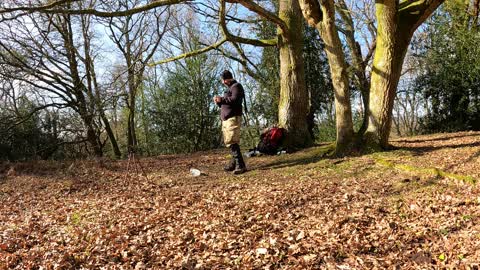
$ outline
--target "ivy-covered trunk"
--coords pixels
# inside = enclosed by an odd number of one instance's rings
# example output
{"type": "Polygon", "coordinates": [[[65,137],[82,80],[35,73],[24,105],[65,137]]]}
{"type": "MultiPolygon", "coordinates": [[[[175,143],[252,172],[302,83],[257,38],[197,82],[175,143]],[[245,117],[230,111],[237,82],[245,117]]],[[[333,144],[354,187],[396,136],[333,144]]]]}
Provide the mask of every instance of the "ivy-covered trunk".
{"type": "Polygon", "coordinates": [[[304,63],[302,51],[303,47],[303,20],[300,8],[297,0],[288,0],[279,2],[279,17],[286,23],[288,32],[279,31],[280,67],[280,89],[279,112],[279,125],[287,130],[286,146],[293,148],[302,148],[312,145],[313,142],[308,130],[307,119],[309,107],[309,100],[305,82],[304,63]]]}

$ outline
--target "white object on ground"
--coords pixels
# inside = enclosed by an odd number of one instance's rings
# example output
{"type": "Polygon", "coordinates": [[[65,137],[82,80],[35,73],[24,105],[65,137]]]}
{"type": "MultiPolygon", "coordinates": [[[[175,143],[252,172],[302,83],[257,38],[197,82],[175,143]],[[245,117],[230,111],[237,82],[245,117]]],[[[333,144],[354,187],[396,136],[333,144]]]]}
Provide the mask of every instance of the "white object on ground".
{"type": "Polygon", "coordinates": [[[201,176],[201,174],[202,174],[200,170],[193,168],[191,168],[190,171],[191,175],[195,177],[201,176]]]}

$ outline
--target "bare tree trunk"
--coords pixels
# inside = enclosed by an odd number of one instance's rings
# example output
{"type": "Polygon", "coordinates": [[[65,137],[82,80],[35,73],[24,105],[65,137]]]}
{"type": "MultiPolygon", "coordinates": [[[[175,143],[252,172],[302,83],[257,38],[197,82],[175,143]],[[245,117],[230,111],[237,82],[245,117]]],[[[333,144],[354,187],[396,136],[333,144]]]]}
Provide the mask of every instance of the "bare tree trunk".
{"type": "Polygon", "coordinates": [[[325,48],[330,68],[332,79],[332,83],[334,88],[336,121],[336,142],[335,155],[344,155],[349,151],[352,145],[354,132],[353,127],[348,74],[347,67],[341,41],[335,23],[335,9],[333,0],[322,1],[322,6],[315,0],[300,0],[303,14],[309,23],[317,28],[325,44],[325,48]]]}
{"type": "Polygon", "coordinates": [[[401,135],[401,131],[400,127],[401,123],[400,108],[399,109],[397,105],[397,108],[396,113],[397,111],[396,117],[396,121],[394,116],[392,119],[393,123],[394,123],[397,135],[398,136],[400,137],[401,135]]]}
{"type": "MultiPolygon", "coordinates": [[[[391,127],[393,104],[404,58],[413,33],[419,25],[425,21],[438,6],[442,4],[444,0],[429,1],[425,0],[400,2],[396,0],[386,0],[384,1],[376,1],[377,33],[376,49],[373,65],[369,103],[369,126],[365,134],[367,141],[367,147],[375,150],[387,147],[391,127]]],[[[308,23],[316,26],[320,23],[326,24],[333,14],[330,10],[334,0],[299,0],[303,14],[308,23]]],[[[336,54],[337,62],[329,60],[330,67],[336,66],[337,74],[343,70],[341,60],[345,61],[334,47],[342,48],[333,38],[329,47],[327,43],[327,49],[336,54]]],[[[337,79],[337,87],[334,80],[334,88],[339,98],[345,98],[340,91],[343,83],[337,79]]],[[[346,133],[350,133],[348,124],[342,127],[346,133]]],[[[327,41],[328,34],[321,33],[327,41]]],[[[342,105],[347,106],[346,100],[342,105]]],[[[336,74],[332,70],[332,77],[336,74]]],[[[349,112],[345,111],[344,117],[349,112]]]]}
{"type": "Polygon", "coordinates": [[[95,104],[96,108],[105,127],[108,136],[111,143],[114,154],[117,159],[121,157],[121,152],[119,148],[118,144],[108,119],[105,114],[104,107],[101,100],[100,91],[97,80],[94,63],[94,60],[92,59],[90,43],[91,38],[89,32],[90,26],[89,17],[82,16],[82,29],[84,40],[85,66],[86,71],[86,75],[88,83],[89,92],[92,93],[91,96],[92,100],[95,100],[95,104]],[[95,96],[93,93],[95,88],[95,96]]]}
{"type": "Polygon", "coordinates": [[[137,140],[135,126],[135,113],[136,93],[135,93],[130,90],[129,92],[128,99],[128,107],[127,130],[127,143],[128,153],[133,153],[137,151],[137,140]]]}
{"type": "MultiPolygon", "coordinates": [[[[156,51],[164,34],[168,28],[168,21],[171,15],[170,10],[167,8],[153,14],[145,13],[141,13],[134,16],[130,15],[122,18],[112,18],[108,24],[110,31],[112,40],[121,52],[125,60],[127,77],[127,88],[126,101],[128,110],[127,123],[127,145],[128,153],[135,153],[138,149],[138,142],[136,132],[136,104],[137,94],[143,82],[143,78],[146,66],[152,58],[156,51]]],[[[132,1],[118,2],[119,7],[127,9],[131,8],[132,1]]]]}
{"type": "Polygon", "coordinates": [[[334,91],[335,101],[336,125],[336,147],[335,151],[337,155],[345,155],[350,149],[354,134],[351,107],[349,83],[347,67],[341,41],[339,37],[337,29],[335,25],[335,9],[333,0],[323,1],[322,10],[324,16],[322,22],[316,25],[325,44],[325,50],[328,58],[334,91]]]}
{"type": "Polygon", "coordinates": [[[150,137],[150,131],[149,129],[150,125],[146,112],[146,103],[147,103],[145,95],[145,91],[146,90],[142,89],[141,94],[141,107],[140,114],[141,114],[143,130],[144,134],[145,146],[145,150],[148,156],[152,155],[151,154],[150,137]]]}
{"type": "Polygon", "coordinates": [[[120,159],[121,157],[121,152],[117,141],[108,119],[103,111],[101,111],[100,114],[102,120],[105,126],[105,129],[110,140],[115,157],[115,158],[120,159]]]}
{"type": "MultiPolygon", "coordinates": [[[[347,45],[349,47],[351,54],[352,67],[356,78],[354,81],[355,84],[360,91],[363,105],[364,108],[369,108],[370,84],[369,79],[366,74],[366,63],[370,59],[368,54],[366,59],[364,60],[362,56],[361,48],[359,44],[355,39],[355,33],[354,22],[351,13],[348,8],[344,0],[339,0],[337,9],[343,20],[344,26],[344,33],[347,45]]],[[[368,124],[368,109],[364,109],[363,112],[363,119],[362,124],[359,130],[358,129],[358,134],[363,134],[367,130],[368,124]]],[[[374,43],[372,47],[374,49],[374,43]]]]}
{"type": "Polygon", "coordinates": [[[308,130],[307,120],[309,104],[308,99],[308,95],[305,82],[304,65],[302,50],[303,46],[303,20],[298,2],[295,0],[287,0],[285,1],[280,1],[279,10],[279,17],[284,20],[287,26],[288,32],[284,32],[280,30],[279,40],[280,56],[280,89],[279,112],[279,122],[280,126],[286,129],[288,133],[285,144],[289,147],[296,148],[301,148],[309,146],[313,143],[308,130]]]}
{"type": "MultiPolygon", "coordinates": [[[[87,100],[84,94],[85,89],[88,95],[88,89],[82,82],[78,68],[78,62],[73,39],[73,34],[70,15],[64,15],[60,17],[62,28],[62,34],[67,56],[69,63],[69,67],[73,81],[74,89],[74,93],[77,103],[77,110],[81,117],[87,130],[87,140],[91,145],[94,151],[95,156],[99,157],[103,156],[102,144],[96,130],[92,108],[92,104],[88,105],[87,100]]],[[[92,99],[90,102],[94,102],[92,99]]]]}
{"type": "MultiPolygon", "coordinates": [[[[132,44],[133,42],[130,38],[130,32],[124,32],[125,38],[125,51],[124,55],[125,57],[127,68],[127,83],[128,87],[127,104],[128,109],[127,124],[127,144],[128,154],[137,152],[137,141],[135,129],[135,123],[136,101],[136,94],[137,90],[135,86],[135,59],[133,59],[132,44]]],[[[130,18],[127,17],[126,26],[129,27],[130,18]]]]}

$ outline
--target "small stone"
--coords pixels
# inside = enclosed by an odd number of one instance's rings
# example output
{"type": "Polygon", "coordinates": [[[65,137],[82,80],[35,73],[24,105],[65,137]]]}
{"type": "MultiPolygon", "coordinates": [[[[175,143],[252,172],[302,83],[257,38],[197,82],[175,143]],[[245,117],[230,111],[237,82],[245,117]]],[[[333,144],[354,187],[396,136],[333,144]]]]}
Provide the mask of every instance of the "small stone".
{"type": "Polygon", "coordinates": [[[146,269],[146,267],[144,263],[142,262],[138,262],[135,266],[135,270],[142,270],[146,269]]]}
{"type": "Polygon", "coordinates": [[[297,241],[298,241],[304,238],[305,237],[305,233],[302,231],[297,235],[296,240],[297,241]]]}

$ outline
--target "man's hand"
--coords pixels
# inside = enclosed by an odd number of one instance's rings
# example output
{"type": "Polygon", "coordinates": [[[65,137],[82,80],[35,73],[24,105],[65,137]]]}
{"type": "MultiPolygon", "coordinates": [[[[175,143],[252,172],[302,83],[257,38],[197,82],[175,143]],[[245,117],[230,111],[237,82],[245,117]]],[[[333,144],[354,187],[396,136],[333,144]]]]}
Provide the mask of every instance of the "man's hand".
{"type": "Polygon", "coordinates": [[[214,98],[214,102],[217,104],[221,102],[222,98],[219,96],[215,96],[214,98]]]}

